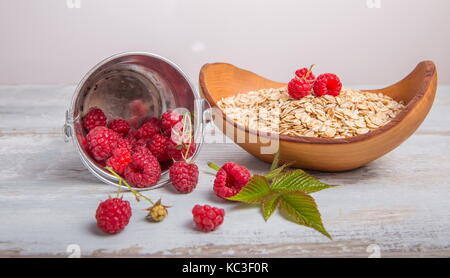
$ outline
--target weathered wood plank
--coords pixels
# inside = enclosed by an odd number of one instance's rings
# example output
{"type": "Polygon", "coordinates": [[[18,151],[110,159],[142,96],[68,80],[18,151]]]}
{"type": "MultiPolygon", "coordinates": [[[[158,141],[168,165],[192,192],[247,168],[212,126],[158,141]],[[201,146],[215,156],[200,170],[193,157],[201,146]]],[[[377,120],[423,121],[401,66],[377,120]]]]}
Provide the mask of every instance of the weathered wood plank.
{"type": "MultiPolygon", "coordinates": [[[[434,108],[418,132],[397,149],[380,159],[362,168],[346,173],[314,173],[325,181],[340,186],[314,194],[322,213],[324,224],[335,240],[330,241],[315,231],[288,222],[279,215],[275,215],[265,224],[257,207],[228,203],[217,198],[211,191],[213,176],[205,163],[212,158],[217,164],[230,160],[247,165],[255,173],[264,171],[268,165],[255,159],[234,144],[206,144],[197,160],[201,170],[198,189],[188,195],[177,194],[169,187],[147,192],[154,199],[161,197],[172,206],[169,217],[163,222],[156,224],[145,221],[144,203],[132,203],[136,209],[130,224],[124,232],[115,236],[107,236],[97,232],[93,215],[99,200],[114,192],[115,188],[98,182],[82,165],[71,144],[63,142],[61,132],[65,112],[74,86],[0,87],[0,238],[0,256],[67,256],[66,248],[70,244],[79,244],[82,256],[222,256],[275,257],[296,256],[301,257],[368,256],[367,247],[371,244],[379,244],[381,256],[450,256],[450,250],[450,123],[450,87],[440,87],[434,108]],[[213,233],[205,234],[197,231],[192,227],[190,210],[195,203],[208,203],[226,208],[227,214],[224,225],[213,233]]],[[[128,193],[125,198],[133,199],[128,193]]]]}

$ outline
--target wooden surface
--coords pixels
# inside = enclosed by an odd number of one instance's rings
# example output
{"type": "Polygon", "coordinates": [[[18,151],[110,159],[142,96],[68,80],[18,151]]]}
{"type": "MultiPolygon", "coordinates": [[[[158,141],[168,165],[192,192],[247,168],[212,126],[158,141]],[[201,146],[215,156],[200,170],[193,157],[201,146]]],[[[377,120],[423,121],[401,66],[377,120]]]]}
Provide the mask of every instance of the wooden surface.
{"type": "MultiPolygon", "coordinates": [[[[219,113],[215,118],[224,119],[217,125],[241,147],[260,159],[270,163],[279,148],[281,161],[294,162],[293,165],[299,168],[333,172],[352,170],[364,165],[380,157],[394,149],[415,132],[428,113],[434,100],[437,82],[437,73],[434,63],[430,61],[425,61],[418,64],[416,68],[406,77],[397,83],[381,90],[374,90],[374,92],[382,92],[399,101],[403,101],[406,105],[405,109],[387,124],[375,130],[363,135],[342,139],[281,135],[270,136],[238,125],[224,115],[219,113]],[[256,143],[250,139],[252,135],[258,139],[256,143]],[[271,151],[263,151],[270,146],[279,146],[280,147],[270,147],[271,151]],[[245,137],[245,140],[238,140],[245,137]]],[[[269,80],[249,71],[224,63],[205,64],[201,69],[199,80],[201,91],[213,107],[217,107],[217,103],[220,99],[240,93],[258,90],[262,88],[276,88],[287,85],[269,80]]]]}
{"type": "MultiPolygon", "coordinates": [[[[340,186],[313,194],[321,210],[325,226],[334,239],[332,242],[314,230],[293,224],[276,214],[265,224],[257,207],[227,203],[216,198],[211,189],[213,178],[205,163],[209,160],[221,163],[230,160],[246,165],[256,174],[270,167],[233,144],[206,144],[197,160],[201,170],[199,187],[190,195],[178,195],[169,187],[147,192],[154,199],[162,197],[165,203],[172,205],[169,217],[161,223],[155,224],[144,221],[144,203],[133,203],[134,213],[130,224],[123,233],[113,236],[103,235],[95,227],[94,214],[98,202],[114,192],[115,188],[98,182],[83,166],[71,143],[64,143],[61,131],[65,112],[75,86],[2,86],[0,92],[0,256],[69,256],[73,252],[66,252],[75,244],[80,247],[81,256],[213,256],[282,257],[287,256],[310,257],[367,257],[379,253],[381,257],[399,256],[436,257],[450,257],[450,87],[440,87],[432,111],[418,131],[403,144],[392,152],[362,168],[344,173],[313,173],[326,182],[340,186]],[[206,203],[225,208],[227,213],[224,224],[215,232],[206,234],[196,231],[192,226],[190,209],[197,203],[206,203]]],[[[133,200],[127,193],[125,198],[133,200]]]]}

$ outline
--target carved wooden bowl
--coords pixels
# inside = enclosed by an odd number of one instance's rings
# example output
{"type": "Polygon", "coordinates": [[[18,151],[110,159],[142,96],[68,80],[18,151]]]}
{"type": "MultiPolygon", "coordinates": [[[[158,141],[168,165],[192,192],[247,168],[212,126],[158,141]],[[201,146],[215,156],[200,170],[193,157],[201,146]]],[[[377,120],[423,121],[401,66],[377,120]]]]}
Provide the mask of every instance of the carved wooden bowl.
{"type": "MultiPolygon", "coordinates": [[[[351,170],[364,165],[380,157],[394,149],[413,134],[426,117],[432,105],[435,95],[437,84],[437,72],[434,63],[430,61],[423,61],[407,76],[397,83],[383,89],[371,90],[363,90],[377,93],[381,92],[398,101],[402,101],[406,104],[406,108],[387,124],[366,134],[344,139],[316,138],[312,137],[262,134],[234,123],[224,115],[222,123],[219,127],[224,132],[227,124],[234,129],[231,138],[244,149],[256,157],[269,163],[273,160],[274,154],[261,152],[262,147],[279,143],[280,160],[286,162],[294,162],[293,166],[305,169],[333,172],[351,170]],[[237,135],[240,131],[247,139],[251,136],[256,136],[256,143],[249,140],[237,140],[237,135]]],[[[241,69],[230,64],[222,63],[204,64],[201,69],[199,78],[201,91],[212,107],[217,107],[217,103],[220,99],[240,93],[267,88],[280,88],[287,84],[272,81],[249,71],[241,69]]]]}

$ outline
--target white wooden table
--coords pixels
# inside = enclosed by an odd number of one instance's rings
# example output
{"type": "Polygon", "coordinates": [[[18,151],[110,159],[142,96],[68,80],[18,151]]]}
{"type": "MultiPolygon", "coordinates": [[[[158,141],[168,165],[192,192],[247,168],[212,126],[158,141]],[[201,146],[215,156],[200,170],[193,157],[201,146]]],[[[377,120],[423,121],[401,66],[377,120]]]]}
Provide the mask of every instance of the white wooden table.
{"type": "MultiPolygon", "coordinates": [[[[101,183],[84,168],[71,143],[64,143],[61,131],[65,112],[75,86],[1,86],[0,91],[0,256],[69,256],[68,247],[72,244],[79,246],[82,256],[170,256],[211,256],[282,257],[287,256],[310,257],[368,257],[379,248],[380,257],[401,256],[450,256],[450,87],[440,87],[431,113],[415,135],[391,153],[362,168],[347,173],[313,173],[326,182],[341,185],[314,194],[322,214],[325,226],[334,239],[332,242],[314,230],[293,224],[276,214],[265,224],[257,206],[238,205],[219,200],[211,190],[213,178],[205,163],[210,159],[219,164],[231,160],[247,166],[255,173],[264,171],[270,166],[255,159],[234,144],[207,144],[197,160],[201,170],[199,186],[189,195],[178,195],[169,187],[146,192],[153,199],[161,198],[172,206],[169,217],[161,223],[149,223],[144,218],[146,204],[133,202],[134,214],[128,227],[119,235],[109,236],[98,231],[95,225],[94,214],[99,201],[115,192],[115,188],[101,183]],[[197,203],[206,203],[225,208],[227,213],[224,224],[215,232],[206,234],[193,229],[190,209],[197,203]]],[[[124,198],[133,200],[128,192],[124,198]]]]}

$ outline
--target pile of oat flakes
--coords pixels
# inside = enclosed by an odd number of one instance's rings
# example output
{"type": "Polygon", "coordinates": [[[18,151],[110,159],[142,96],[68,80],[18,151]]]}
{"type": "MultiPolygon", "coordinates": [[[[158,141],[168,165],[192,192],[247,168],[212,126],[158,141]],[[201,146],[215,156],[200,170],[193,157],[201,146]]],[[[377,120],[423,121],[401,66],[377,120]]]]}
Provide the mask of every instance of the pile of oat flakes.
{"type": "Polygon", "coordinates": [[[381,93],[377,94],[350,89],[343,89],[338,97],[327,95],[318,98],[310,95],[298,100],[290,98],[285,87],[283,88],[272,88],[240,94],[222,99],[217,104],[229,118],[241,125],[260,131],[287,135],[329,138],[347,138],[367,133],[386,124],[400,112],[406,106],[381,93]]]}

